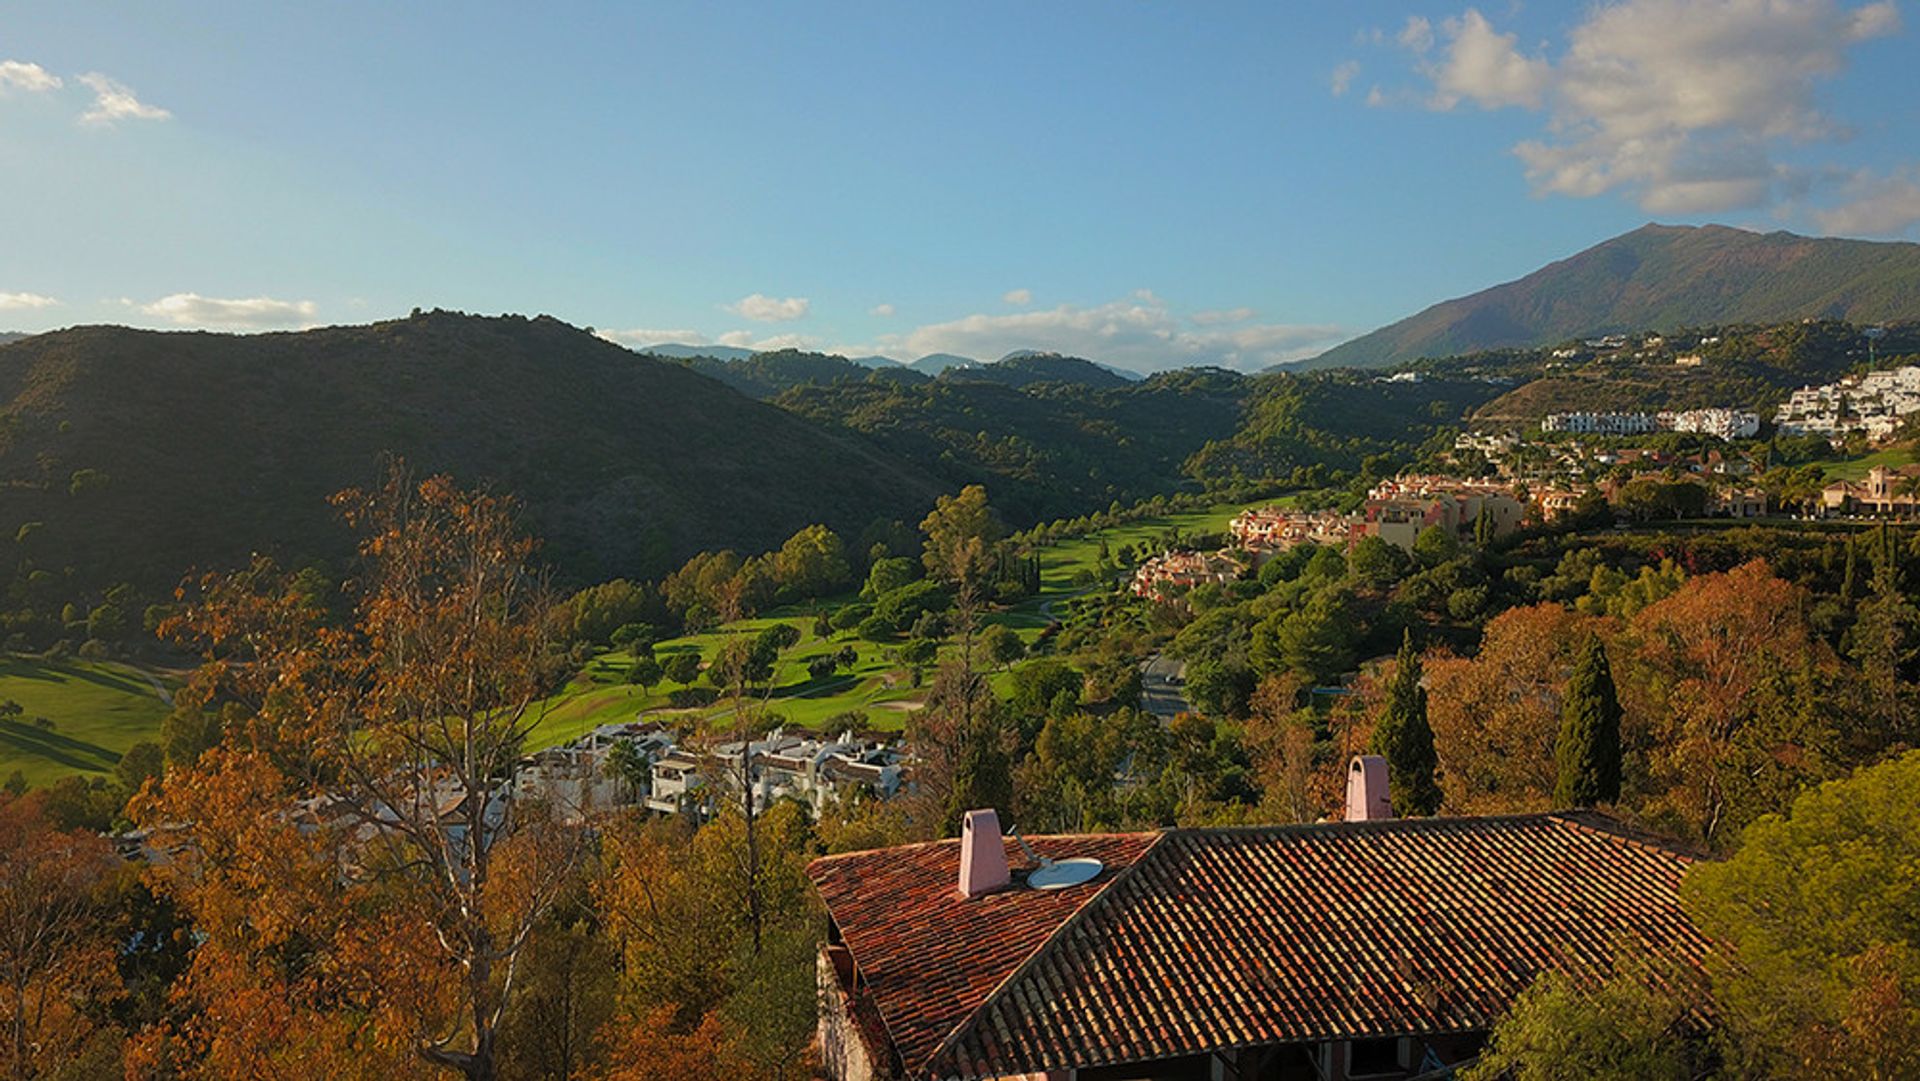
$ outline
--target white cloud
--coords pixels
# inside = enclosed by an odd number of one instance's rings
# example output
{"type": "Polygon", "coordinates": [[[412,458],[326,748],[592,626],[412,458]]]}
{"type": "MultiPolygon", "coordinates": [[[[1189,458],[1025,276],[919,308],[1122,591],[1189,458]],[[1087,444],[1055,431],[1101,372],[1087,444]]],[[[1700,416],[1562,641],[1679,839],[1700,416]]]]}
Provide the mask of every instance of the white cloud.
{"type": "MultiPolygon", "coordinates": [[[[1593,7],[1569,33],[1558,59],[1523,54],[1513,33],[1501,33],[1474,8],[1441,23],[1437,53],[1414,18],[1399,35],[1400,44],[1422,56],[1414,68],[1432,84],[1427,107],[1446,111],[1467,100],[1487,109],[1515,106],[1545,114],[1544,132],[1512,147],[1536,193],[1586,197],[1619,193],[1655,214],[1683,214],[1760,207],[1802,195],[1817,177],[1776,160],[1781,147],[1844,138],[1846,128],[1816,104],[1817,85],[1843,71],[1850,46],[1898,31],[1900,18],[1891,0],[1844,8],[1838,0],[1615,0],[1593,7]]],[[[1901,206],[1898,188],[1862,194],[1886,209],[1901,206]]],[[[1368,105],[1393,104],[1400,95],[1376,88],[1367,95],[1368,105]]],[[[1882,223],[1898,209],[1872,212],[1882,223]]]]}
{"type": "Polygon", "coordinates": [[[1395,40],[1403,47],[1417,54],[1424,54],[1432,48],[1435,39],[1431,22],[1426,17],[1416,16],[1409,16],[1395,40]]]}
{"type": "Polygon", "coordinates": [[[62,80],[48,72],[38,64],[12,60],[0,61],[0,89],[18,89],[30,92],[43,92],[60,88],[64,85],[62,80]]]}
{"type": "Polygon", "coordinates": [[[707,345],[707,336],[691,329],[662,329],[636,328],[622,330],[601,329],[596,332],[597,336],[620,345],[636,348],[665,344],[707,345]]]}
{"type": "MultiPolygon", "coordinates": [[[[1432,79],[1435,89],[1430,105],[1439,110],[1451,109],[1464,99],[1473,101],[1485,110],[1511,106],[1538,108],[1552,77],[1552,67],[1545,59],[1524,57],[1516,48],[1516,34],[1499,34],[1477,10],[1470,9],[1459,17],[1446,19],[1442,27],[1448,41],[1441,62],[1423,65],[1421,70],[1432,79]]],[[[1415,49],[1424,53],[1433,41],[1428,30],[1424,44],[1415,49]]],[[[1407,34],[1403,32],[1401,42],[1407,43],[1407,34]]]]}
{"type": "Polygon", "coordinates": [[[317,306],[311,300],[289,301],[265,297],[230,299],[204,297],[194,293],[177,293],[137,307],[140,312],[183,326],[262,329],[306,325],[313,321],[317,313],[317,306]]]}
{"type": "Polygon", "coordinates": [[[1343,96],[1348,92],[1354,79],[1360,72],[1361,66],[1358,61],[1348,60],[1335,67],[1330,78],[1330,88],[1332,95],[1336,97],[1343,96]]]}
{"type": "Polygon", "coordinates": [[[93,72],[79,76],[79,81],[95,93],[94,104],[78,118],[82,124],[110,125],[122,119],[167,120],[173,115],[167,110],[140,101],[129,87],[101,73],[93,72]]]}
{"type": "Polygon", "coordinates": [[[1857,174],[1843,189],[1844,202],[1837,206],[1813,212],[1814,219],[1824,232],[1860,236],[1900,236],[1920,224],[1920,170],[1909,170],[1902,174],[1884,177],[1866,173],[1857,174]]]}
{"type": "Polygon", "coordinates": [[[0,292],[0,311],[34,310],[57,305],[58,301],[51,297],[28,292],[20,292],[8,293],[0,292]]]}
{"type": "Polygon", "coordinates": [[[877,350],[888,355],[910,357],[940,352],[991,359],[1025,348],[1055,351],[1142,371],[1211,364],[1251,371],[1317,354],[1349,335],[1344,328],[1326,325],[1259,324],[1231,327],[1195,329],[1196,317],[1182,317],[1150,292],[1142,289],[1129,298],[1089,307],[1063,305],[1047,310],[1000,314],[975,314],[881,338],[877,350]]]}
{"type": "Polygon", "coordinates": [[[1024,306],[1030,304],[1032,300],[1031,290],[1024,288],[1017,288],[1003,294],[1002,299],[1005,303],[1016,306],[1024,306]]]}
{"type": "Polygon", "coordinates": [[[775,298],[758,293],[754,293],[725,308],[744,318],[759,322],[784,322],[797,320],[807,315],[810,305],[807,298],[775,298]]]}
{"type": "Polygon", "coordinates": [[[1257,313],[1251,307],[1239,307],[1231,309],[1220,309],[1196,311],[1189,316],[1189,320],[1195,324],[1205,326],[1244,322],[1254,317],[1257,313]]]}
{"type": "Polygon", "coordinates": [[[716,344],[740,348],[748,348],[758,352],[786,349],[814,350],[818,348],[820,339],[795,333],[790,333],[768,336],[759,336],[753,331],[741,329],[721,333],[715,340],[716,344]]]}
{"type": "Polygon", "coordinates": [[[871,316],[882,318],[891,318],[897,313],[894,305],[890,303],[882,303],[875,306],[868,311],[871,316]]]}

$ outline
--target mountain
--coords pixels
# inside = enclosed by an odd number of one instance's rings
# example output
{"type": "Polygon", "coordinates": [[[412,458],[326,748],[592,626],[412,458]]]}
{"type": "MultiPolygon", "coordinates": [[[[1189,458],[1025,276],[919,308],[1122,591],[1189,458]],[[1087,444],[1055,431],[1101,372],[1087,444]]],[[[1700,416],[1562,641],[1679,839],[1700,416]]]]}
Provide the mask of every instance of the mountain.
{"type": "Polygon", "coordinates": [[[994,363],[950,368],[940,372],[939,379],[978,382],[991,382],[1014,387],[1024,387],[1039,383],[1066,383],[1097,388],[1123,387],[1136,381],[1085,359],[1057,354],[1021,351],[1013,353],[994,363]]]}
{"type": "Polygon", "coordinates": [[[414,470],[518,495],[562,583],[659,575],[699,549],[768,550],[811,522],[822,521],[852,537],[876,519],[914,521],[945,487],[927,471],[900,464],[866,441],[748,398],[675,362],[643,357],[551,318],[484,318],[437,312],[388,323],[247,336],[84,327],[44,334],[0,348],[0,538],[23,538],[14,552],[80,589],[128,580],[158,599],[190,568],[231,567],[260,550],[294,564],[347,556],[351,540],[324,501],[334,490],[377,482],[386,453],[402,455],[414,470]]]}
{"type": "Polygon", "coordinates": [[[678,359],[705,357],[723,360],[743,360],[756,354],[752,349],[719,345],[692,345],[673,343],[662,343],[635,350],[646,355],[678,359]]]}
{"type": "Polygon", "coordinates": [[[738,359],[720,359],[704,356],[689,357],[675,362],[722,382],[751,397],[767,400],[795,386],[870,380],[926,381],[928,376],[890,361],[882,368],[869,367],[844,357],[789,349],[754,354],[738,359]]]}
{"type": "Polygon", "coordinates": [[[23,332],[0,332],[0,345],[8,344],[32,336],[31,334],[23,332]]]}
{"type": "Polygon", "coordinates": [[[951,368],[976,366],[979,362],[973,359],[952,354],[936,353],[923,356],[907,364],[910,369],[929,375],[937,375],[951,368]]]}
{"type": "Polygon", "coordinates": [[[887,370],[905,367],[903,363],[892,358],[878,355],[870,355],[846,358],[852,363],[867,368],[879,370],[887,370]]]}
{"type": "Polygon", "coordinates": [[[1863,323],[1920,318],[1920,244],[1804,237],[1785,232],[1761,234],[1717,225],[1694,227],[1649,224],[1513,281],[1442,303],[1332,349],[1297,367],[1386,367],[1425,357],[1440,357],[1482,350],[1545,345],[1612,333],[1734,323],[1765,324],[1813,317],[1863,323]]]}

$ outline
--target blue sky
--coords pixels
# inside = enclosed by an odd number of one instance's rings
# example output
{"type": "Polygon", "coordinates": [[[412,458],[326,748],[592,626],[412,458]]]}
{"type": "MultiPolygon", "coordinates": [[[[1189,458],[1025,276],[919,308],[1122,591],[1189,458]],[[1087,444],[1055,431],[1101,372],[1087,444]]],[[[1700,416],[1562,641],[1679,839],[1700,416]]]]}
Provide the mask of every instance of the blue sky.
{"type": "Polygon", "coordinates": [[[249,330],[393,318],[416,306],[552,314],[632,344],[663,340],[994,357],[1013,347],[1054,348],[1140,369],[1213,362],[1251,369],[1307,354],[1443,299],[1508,279],[1650,220],[1885,238],[1920,238],[1920,87],[1911,12],[1857,0],[1619,0],[1596,4],[644,4],[96,4],[65,0],[0,8],[0,330],[97,323],[249,330]]]}

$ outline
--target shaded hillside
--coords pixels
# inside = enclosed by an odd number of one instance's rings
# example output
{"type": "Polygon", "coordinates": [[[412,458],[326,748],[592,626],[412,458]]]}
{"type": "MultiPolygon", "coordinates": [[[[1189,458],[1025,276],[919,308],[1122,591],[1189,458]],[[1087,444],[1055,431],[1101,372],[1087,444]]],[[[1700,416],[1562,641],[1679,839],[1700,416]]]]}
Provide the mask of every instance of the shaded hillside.
{"type": "Polygon", "coordinates": [[[930,377],[902,366],[883,361],[889,367],[877,368],[840,356],[791,350],[753,354],[745,358],[689,357],[678,362],[702,374],[718,380],[752,397],[766,399],[797,386],[889,379],[910,382],[925,382],[930,377]]]}
{"type": "Polygon", "coordinates": [[[260,549],[297,561],[343,555],[347,538],[323,502],[331,491],[376,480],[384,453],[398,452],[415,467],[520,495],[563,580],[592,581],[616,575],[657,575],[695,550],[726,545],[762,551],[817,519],[854,533],[876,518],[912,518],[940,491],[933,477],[888,458],[869,444],[752,400],[674,363],[642,357],[552,319],[483,318],[437,313],[397,322],[245,337],[86,326],[0,347],[0,536],[12,540],[26,522],[40,522],[15,553],[88,582],[131,580],[149,590],[166,590],[189,566],[233,565],[260,549]]]}
{"type": "Polygon", "coordinates": [[[1325,373],[1269,373],[1248,381],[1245,416],[1233,432],[1208,442],[1186,465],[1189,474],[1211,487],[1229,486],[1246,479],[1281,478],[1301,487],[1328,483],[1337,471],[1357,471],[1372,466],[1374,472],[1392,472],[1422,444],[1444,429],[1450,429],[1505,388],[1484,381],[1431,378],[1416,382],[1389,382],[1349,372],[1325,373]]]}
{"type": "Polygon", "coordinates": [[[1230,437],[1239,423],[1249,380],[1234,373],[1191,371],[1160,375],[1136,384],[1109,375],[1120,385],[1103,389],[1057,382],[1040,383],[1024,388],[944,376],[926,385],[905,385],[874,382],[801,387],[780,396],[776,403],[806,417],[859,432],[901,460],[938,475],[948,485],[985,482],[995,504],[1014,522],[1079,514],[1117,500],[1124,502],[1171,490],[1183,482],[1182,464],[1209,440],[1230,437]]]}
{"type": "Polygon", "coordinates": [[[1920,318],[1920,244],[1803,237],[1784,232],[1761,234],[1720,226],[1688,227],[1648,225],[1510,282],[1441,304],[1337,347],[1302,365],[1307,368],[1391,366],[1423,357],[1438,357],[1491,349],[1538,346],[1604,334],[1728,323],[1769,323],[1808,318],[1827,318],[1866,323],[1920,318]]]}
{"type": "Polygon", "coordinates": [[[965,366],[951,366],[941,371],[939,378],[946,381],[989,382],[1019,388],[1041,383],[1065,383],[1099,389],[1121,388],[1135,382],[1112,370],[1085,359],[1050,353],[1016,353],[994,363],[965,366]]]}

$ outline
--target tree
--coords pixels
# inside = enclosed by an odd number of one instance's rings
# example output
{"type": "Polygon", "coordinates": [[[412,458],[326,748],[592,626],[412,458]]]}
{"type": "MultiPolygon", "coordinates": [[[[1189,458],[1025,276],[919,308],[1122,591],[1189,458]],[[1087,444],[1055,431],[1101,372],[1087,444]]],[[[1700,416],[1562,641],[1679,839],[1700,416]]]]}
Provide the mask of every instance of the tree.
{"type": "Polygon", "coordinates": [[[1396,813],[1414,816],[1429,816],[1438,811],[1443,798],[1435,777],[1437,765],[1433,734],[1427,719],[1427,692],[1421,687],[1422,671],[1419,655],[1413,649],[1410,630],[1406,633],[1386,688],[1386,700],[1375,723],[1370,751],[1387,759],[1389,774],[1389,788],[1396,813]]]}
{"type": "Polygon", "coordinates": [[[0,1073],[18,1080],[54,1074],[82,1051],[99,1020],[101,1005],[118,991],[107,902],[121,866],[107,840],[86,831],[60,831],[43,815],[44,795],[0,796],[0,1023],[6,1030],[0,1048],[0,1073]]]}
{"type": "Polygon", "coordinates": [[[698,649],[685,649],[669,654],[662,664],[663,673],[665,677],[688,687],[698,678],[701,665],[701,657],[698,649]]]}
{"type": "Polygon", "coordinates": [[[969,484],[957,495],[939,497],[934,508],[922,521],[921,528],[926,537],[923,560],[928,572],[964,588],[976,587],[989,568],[992,549],[1006,533],[997,514],[988,503],[985,487],[969,484]]]}
{"type": "Polygon", "coordinates": [[[1747,828],[1736,852],[1723,863],[1700,863],[1688,872],[1682,898],[1702,933],[1732,947],[1710,970],[1732,1076],[1884,1078],[1920,1076],[1920,947],[1912,931],[1920,908],[1920,751],[1910,753],[1801,793],[1785,815],[1764,815],[1747,828]]]}
{"type": "Polygon", "coordinates": [[[1403,550],[1377,536],[1369,535],[1362,538],[1353,545],[1348,562],[1348,572],[1357,584],[1377,589],[1390,587],[1404,577],[1411,569],[1411,561],[1403,550]]]}
{"type": "Polygon", "coordinates": [[[1420,531],[1413,543],[1413,556],[1424,567],[1436,567],[1454,558],[1459,553],[1459,541],[1453,533],[1439,525],[1429,525],[1420,531]]]}
{"type": "Polygon", "coordinates": [[[1688,993],[1704,991],[1683,972],[1662,973],[1662,979],[1654,980],[1644,959],[1625,964],[1623,973],[1590,990],[1582,990],[1563,974],[1549,971],[1523,992],[1493,1030],[1488,1051],[1461,1077],[1468,1081],[1689,1081],[1703,1076],[1710,1055],[1693,1019],[1688,993]]]}
{"type": "Polygon", "coordinates": [[[884,595],[902,588],[916,580],[920,573],[918,565],[911,559],[904,557],[892,557],[876,560],[871,566],[860,593],[862,599],[871,602],[884,595]]]}
{"type": "Polygon", "coordinates": [[[816,524],[801,529],[786,541],[773,560],[774,577],[781,588],[798,597],[823,597],[846,584],[851,574],[845,547],[840,537],[826,526],[816,524]]]}
{"type": "Polygon", "coordinates": [[[995,665],[1003,670],[1014,661],[1025,655],[1026,647],[1015,630],[1003,624],[993,624],[985,629],[980,636],[981,645],[986,656],[995,665]]]}
{"type": "Polygon", "coordinates": [[[264,559],[238,574],[205,578],[168,630],[207,653],[187,692],[198,702],[218,696],[246,703],[247,722],[189,769],[170,771],[161,790],[133,804],[134,817],[182,855],[159,871],[159,885],[191,913],[202,936],[180,993],[201,1015],[175,1035],[210,1073],[258,1075],[301,1062],[304,1072],[403,1070],[408,1055],[479,1081],[496,1077],[502,1019],[514,1002],[526,941],[576,864],[580,835],[529,805],[508,799],[514,766],[539,715],[531,709],[557,675],[546,634],[548,604],[527,562],[533,543],[519,534],[511,502],[459,490],[444,476],[414,482],[397,463],[379,491],[342,493],[334,501],[362,537],[358,593],[351,618],[339,624],[288,596],[284,575],[264,559]],[[287,810],[306,806],[314,829],[287,810]]]}
{"type": "Polygon", "coordinates": [[[1619,800],[1622,758],[1620,728],[1621,712],[1604,646],[1597,635],[1590,638],[1568,683],[1564,697],[1561,728],[1556,743],[1557,776],[1554,802],[1563,807],[1589,807],[1599,803],[1612,803],[1619,800]]]}
{"type": "Polygon", "coordinates": [[[648,694],[648,688],[659,683],[664,674],[662,664],[650,655],[640,657],[628,666],[625,677],[626,683],[640,687],[643,695],[648,694]]]}

